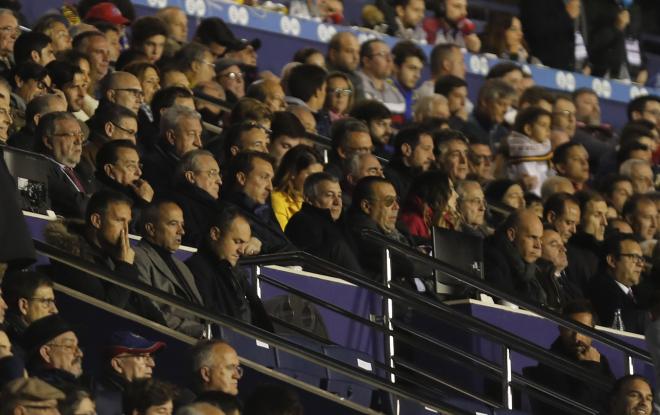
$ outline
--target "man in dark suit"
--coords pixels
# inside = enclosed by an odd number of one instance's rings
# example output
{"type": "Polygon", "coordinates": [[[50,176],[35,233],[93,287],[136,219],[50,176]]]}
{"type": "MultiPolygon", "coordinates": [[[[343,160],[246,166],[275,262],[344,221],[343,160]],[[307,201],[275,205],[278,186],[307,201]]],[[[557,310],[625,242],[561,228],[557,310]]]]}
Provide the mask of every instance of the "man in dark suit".
{"type": "Polygon", "coordinates": [[[418,125],[411,125],[399,131],[395,137],[394,141],[395,153],[390,163],[385,167],[384,172],[385,176],[392,182],[400,198],[405,199],[412,182],[414,178],[423,172],[427,171],[432,167],[435,160],[433,138],[428,132],[418,125]]]}
{"type": "MultiPolygon", "coordinates": [[[[272,181],[274,175],[272,157],[264,153],[248,151],[238,153],[230,162],[227,168],[226,181],[222,194],[223,200],[238,207],[247,218],[250,223],[251,230],[255,238],[261,242],[260,252],[263,254],[296,250],[285,235],[275,217],[270,202],[270,194],[273,188],[272,181]]],[[[246,254],[251,255],[260,247],[251,245],[246,249],[246,254]]]]}
{"type": "Polygon", "coordinates": [[[255,290],[236,266],[240,257],[244,255],[245,250],[251,238],[250,223],[237,207],[228,206],[213,218],[204,242],[197,253],[186,261],[194,275],[196,283],[207,307],[214,312],[231,316],[253,324],[273,332],[273,327],[264,307],[255,290]]]}
{"type": "Polygon", "coordinates": [[[646,313],[638,303],[633,288],[639,284],[644,264],[644,257],[639,243],[630,235],[620,234],[612,237],[606,244],[605,270],[591,280],[587,294],[593,303],[597,314],[603,326],[609,326],[613,324],[615,311],[620,310],[625,331],[644,334],[646,319],[646,313]]]}
{"type": "MultiPolygon", "coordinates": [[[[140,280],[153,287],[179,297],[183,300],[198,305],[203,305],[202,297],[196,286],[194,277],[186,265],[174,257],[173,253],[179,248],[184,233],[183,224],[183,212],[176,203],[166,200],[161,200],[153,203],[143,212],[142,232],[143,238],[135,248],[135,263],[140,275],[140,280]]],[[[201,320],[182,309],[163,304],[153,303],[161,312],[168,326],[198,339],[204,331],[204,325],[201,320]]]]}
{"type": "Polygon", "coordinates": [[[92,190],[91,177],[85,177],[77,168],[81,160],[83,136],[80,124],[72,114],[67,112],[53,112],[42,117],[37,128],[37,135],[42,152],[51,158],[52,163],[48,175],[48,188],[53,210],[62,216],[83,218],[88,197],[92,190]]]}

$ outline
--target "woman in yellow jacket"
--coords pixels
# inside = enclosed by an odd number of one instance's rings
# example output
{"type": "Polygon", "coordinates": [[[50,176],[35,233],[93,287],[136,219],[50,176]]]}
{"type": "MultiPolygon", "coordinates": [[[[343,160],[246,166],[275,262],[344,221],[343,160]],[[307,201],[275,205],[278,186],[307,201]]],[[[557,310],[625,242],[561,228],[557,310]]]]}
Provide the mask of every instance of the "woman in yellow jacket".
{"type": "Polygon", "coordinates": [[[323,167],[320,155],[311,147],[304,145],[298,145],[289,150],[283,157],[273,181],[275,190],[271,193],[271,202],[274,213],[283,231],[284,230],[290,218],[301,209],[303,201],[303,186],[306,178],[311,174],[323,171],[323,167]]]}

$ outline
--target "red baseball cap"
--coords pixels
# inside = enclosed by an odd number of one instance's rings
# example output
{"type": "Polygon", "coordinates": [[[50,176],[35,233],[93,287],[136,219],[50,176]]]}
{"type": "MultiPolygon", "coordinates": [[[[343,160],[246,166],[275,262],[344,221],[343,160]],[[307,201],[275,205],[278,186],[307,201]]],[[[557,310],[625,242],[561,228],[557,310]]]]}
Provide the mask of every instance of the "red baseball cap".
{"type": "Polygon", "coordinates": [[[116,5],[110,2],[103,2],[97,4],[91,8],[85,16],[85,20],[99,20],[108,22],[117,25],[126,25],[130,23],[130,20],[123,16],[121,12],[116,5]]]}

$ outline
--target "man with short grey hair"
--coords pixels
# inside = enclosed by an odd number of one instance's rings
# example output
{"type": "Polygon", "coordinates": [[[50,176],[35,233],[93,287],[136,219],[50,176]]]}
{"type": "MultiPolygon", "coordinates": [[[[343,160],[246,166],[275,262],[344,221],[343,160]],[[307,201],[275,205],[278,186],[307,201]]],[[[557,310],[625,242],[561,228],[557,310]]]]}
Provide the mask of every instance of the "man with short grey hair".
{"type": "Polygon", "coordinates": [[[54,94],[46,94],[34,98],[28,104],[26,108],[25,118],[26,122],[25,126],[18,131],[13,133],[9,138],[8,145],[30,151],[35,151],[37,142],[36,135],[36,129],[40,119],[43,115],[57,111],[62,112],[67,111],[67,102],[58,95],[54,94]]]}
{"type": "Polygon", "coordinates": [[[425,96],[418,99],[413,106],[413,120],[416,122],[423,122],[432,119],[443,119],[448,120],[450,116],[448,102],[447,98],[439,94],[434,94],[425,96]]]}
{"type": "Polygon", "coordinates": [[[347,158],[345,165],[344,176],[341,185],[343,191],[342,194],[343,206],[350,206],[352,201],[352,191],[358,181],[364,177],[371,176],[375,176],[384,177],[384,171],[380,162],[376,156],[370,153],[363,153],[361,154],[354,154],[347,158]]]}
{"type": "Polygon", "coordinates": [[[506,124],[504,117],[516,96],[516,92],[514,88],[500,79],[492,79],[486,81],[479,91],[477,102],[473,112],[468,118],[467,122],[461,129],[464,134],[469,138],[470,142],[488,143],[490,147],[494,150],[498,147],[501,140],[508,135],[510,131],[506,124]]]}
{"type": "Polygon", "coordinates": [[[156,193],[167,191],[172,188],[172,175],[180,159],[187,153],[202,146],[201,139],[202,132],[201,117],[199,113],[186,107],[175,105],[165,110],[161,116],[160,123],[160,138],[151,151],[146,154],[143,160],[144,165],[143,176],[153,187],[156,193]]]}
{"type": "Polygon", "coordinates": [[[655,190],[654,183],[654,175],[650,163],[644,160],[638,159],[629,159],[622,163],[619,169],[619,174],[630,177],[633,188],[633,193],[637,194],[640,193],[647,193],[655,190]]]}
{"type": "Polygon", "coordinates": [[[573,194],[575,193],[575,189],[572,183],[568,178],[561,176],[551,176],[544,181],[541,187],[541,197],[544,203],[553,195],[556,193],[564,193],[573,194]]]}
{"type": "Polygon", "coordinates": [[[226,393],[230,395],[239,395],[238,382],[243,374],[243,369],[240,365],[239,359],[235,349],[231,345],[224,341],[220,340],[203,340],[194,346],[190,352],[192,360],[192,375],[193,385],[197,393],[208,391],[218,391],[226,393]]]}
{"type": "Polygon", "coordinates": [[[485,223],[486,202],[483,190],[479,182],[475,180],[464,180],[459,182],[456,187],[456,191],[458,195],[458,201],[457,206],[459,211],[463,218],[463,224],[461,228],[463,232],[484,238],[492,234],[492,230],[485,223]]]}

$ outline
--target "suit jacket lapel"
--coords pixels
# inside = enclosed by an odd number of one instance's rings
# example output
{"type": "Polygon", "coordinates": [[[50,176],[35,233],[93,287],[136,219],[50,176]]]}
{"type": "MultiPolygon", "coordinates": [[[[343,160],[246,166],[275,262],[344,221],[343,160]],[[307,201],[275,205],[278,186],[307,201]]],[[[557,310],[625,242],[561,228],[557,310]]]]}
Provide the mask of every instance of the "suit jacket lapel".
{"type": "Polygon", "coordinates": [[[186,293],[186,290],[180,284],[177,279],[159,254],[147,243],[144,244],[148,256],[151,261],[156,269],[166,278],[180,290],[186,293]]]}
{"type": "Polygon", "coordinates": [[[196,285],[195,280],[193,275],[185,264],[174,258],[174,262],[183,276],[190,290],[199,304],[204,304],[200,293],[196,285]]]}

